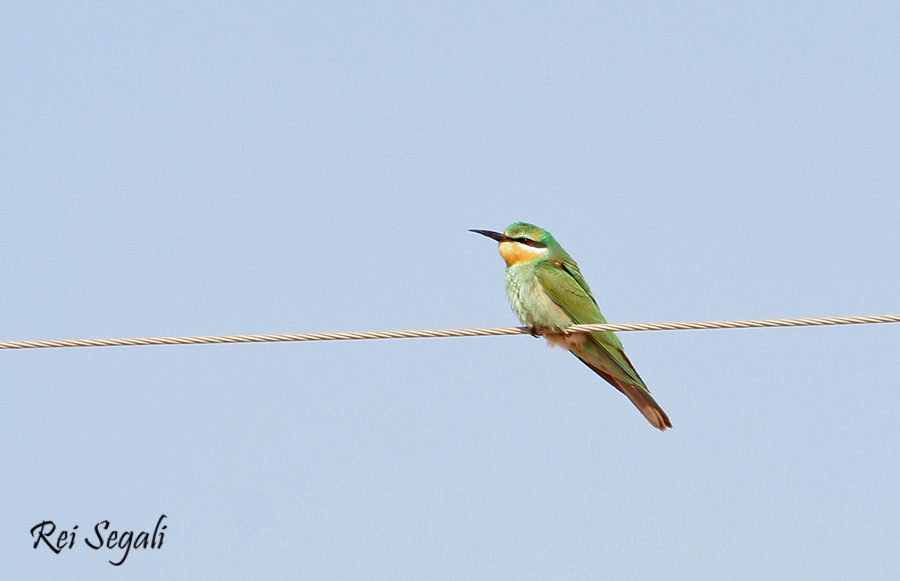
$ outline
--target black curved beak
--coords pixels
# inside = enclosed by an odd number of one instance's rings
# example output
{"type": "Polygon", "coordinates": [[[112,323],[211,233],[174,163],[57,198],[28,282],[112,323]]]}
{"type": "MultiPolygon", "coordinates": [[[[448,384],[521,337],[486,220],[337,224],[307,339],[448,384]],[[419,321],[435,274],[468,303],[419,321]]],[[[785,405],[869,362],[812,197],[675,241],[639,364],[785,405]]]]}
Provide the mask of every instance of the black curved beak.
{"type": "Polygon", "coordinates": [[[475,229],[471,229],[468,231],[480,234],[493,239],[499,242],[507,241],[507,237],[502,233],[497,232],[488,230],[475,229]]]}

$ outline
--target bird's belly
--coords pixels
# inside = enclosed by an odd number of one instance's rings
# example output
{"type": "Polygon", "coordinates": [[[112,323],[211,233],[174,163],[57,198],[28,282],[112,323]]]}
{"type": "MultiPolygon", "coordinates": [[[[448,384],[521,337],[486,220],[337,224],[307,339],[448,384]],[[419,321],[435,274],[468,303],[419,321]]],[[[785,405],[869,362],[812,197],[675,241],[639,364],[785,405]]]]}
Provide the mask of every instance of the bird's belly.
{"type": "Polygon", "coordinates": [[[572,324],[572,320],[549,296],[544,290],[539,281],[533,275],[529,276],[517,270],[517,264],[507,269],[506,276],[506,291],[513,310],[521,322],[525,325],[540,331],[559,331],[572,324]]]}

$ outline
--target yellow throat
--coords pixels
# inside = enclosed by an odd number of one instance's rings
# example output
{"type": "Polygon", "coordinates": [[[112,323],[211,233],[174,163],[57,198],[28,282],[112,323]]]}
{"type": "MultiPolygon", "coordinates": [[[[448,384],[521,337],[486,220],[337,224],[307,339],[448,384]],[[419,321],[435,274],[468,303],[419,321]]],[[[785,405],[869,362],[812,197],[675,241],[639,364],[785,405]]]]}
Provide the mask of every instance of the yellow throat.
{"type": "Polygon", "coordinates": [[[547,252],[547,248],[536,248],[514,241],[507,240],[499,243],[499,252],[502,257],[508,266],[510,266],[537,258],[541,256],[547,252]]]}

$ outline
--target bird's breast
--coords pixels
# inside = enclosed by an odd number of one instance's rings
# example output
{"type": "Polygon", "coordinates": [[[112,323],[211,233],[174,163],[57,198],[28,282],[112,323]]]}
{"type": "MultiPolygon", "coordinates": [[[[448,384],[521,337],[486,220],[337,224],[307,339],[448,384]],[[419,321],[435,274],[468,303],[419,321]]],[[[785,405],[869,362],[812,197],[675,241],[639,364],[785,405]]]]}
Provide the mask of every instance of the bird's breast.
{"type": "Polygon", "coordinates": [[[543,331],[558,331],[573,323],[572,319],[552,300],[534,274],[533,264],[522,263],[508,267],[506,273],[506,289],[509,301],[514,312],[523,324],[532,328],[543,331]]]}

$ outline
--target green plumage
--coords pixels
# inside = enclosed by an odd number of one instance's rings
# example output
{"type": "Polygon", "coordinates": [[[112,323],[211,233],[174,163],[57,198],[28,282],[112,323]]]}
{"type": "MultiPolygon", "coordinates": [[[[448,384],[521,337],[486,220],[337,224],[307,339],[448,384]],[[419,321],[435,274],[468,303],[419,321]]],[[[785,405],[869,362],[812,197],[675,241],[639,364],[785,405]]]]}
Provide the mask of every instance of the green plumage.
{"type": "Polygon", "coordinates": [[[593,296],[576,263],[547,231],[526,223],[518,222],[511,225],[502,233],[479,230],[474,231],[495,239],[500,243],[500,251],[507,263],[506,288],[512,308],[520,320],[536,332],[544,335],[550,343],[567,348],[585,364],[628,397],[653,425],[662,431],[671,426],[669,419],[657,403],[625,354],[620,339],[612,332],[564,335],[563,330],[571,324],[593,324],[606,322],[593,296]]]}

